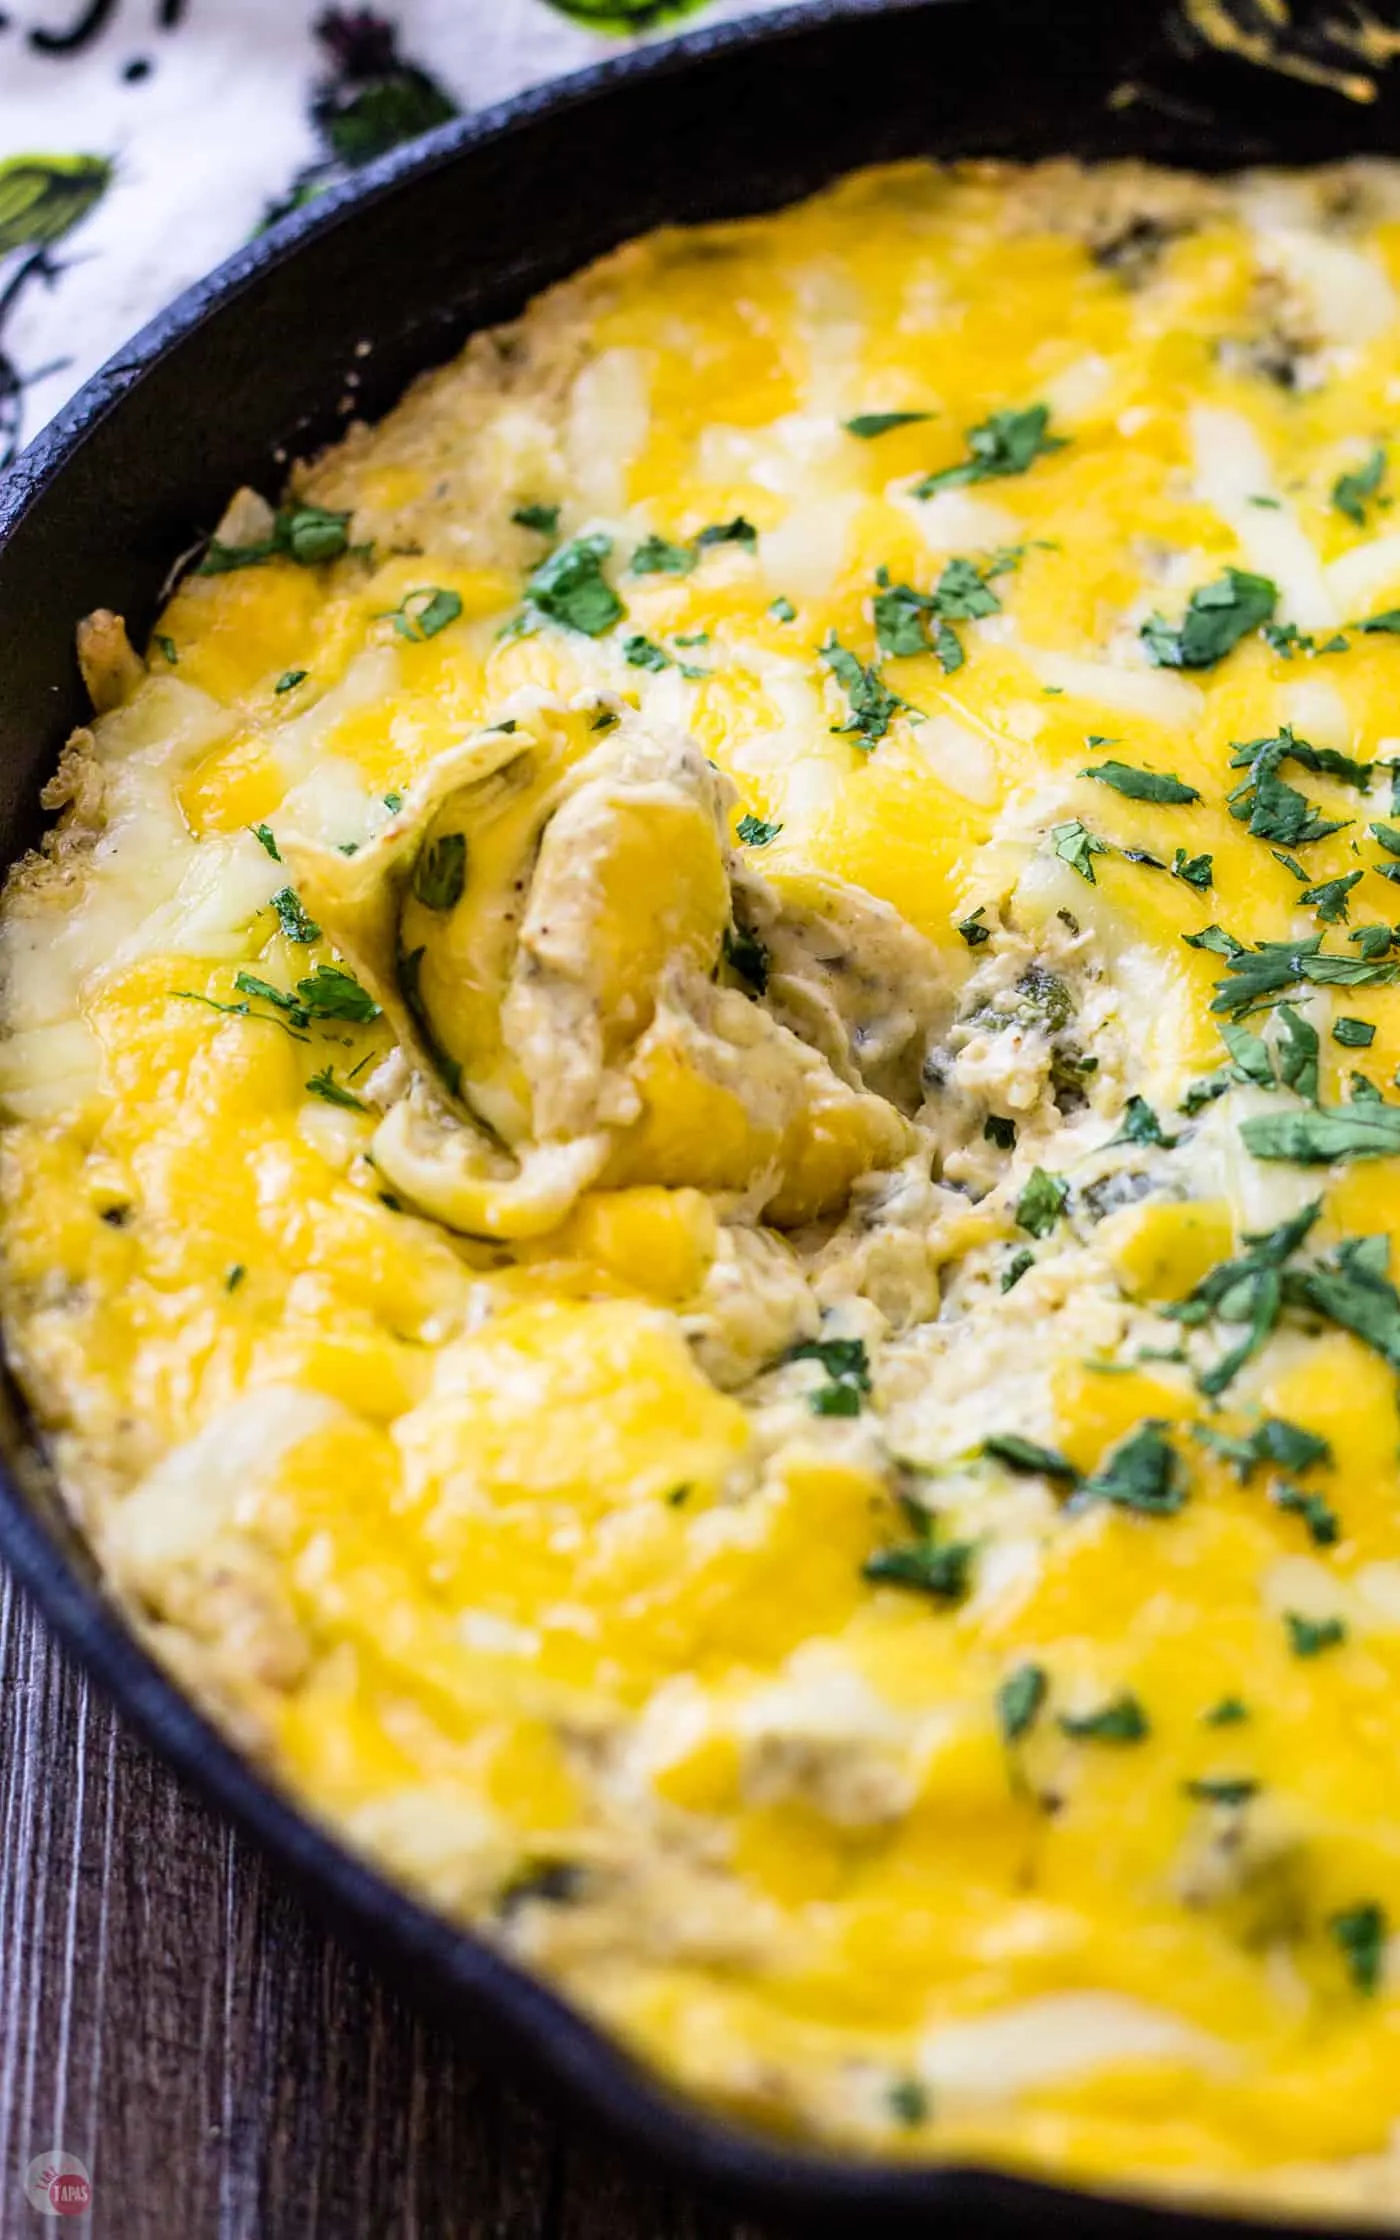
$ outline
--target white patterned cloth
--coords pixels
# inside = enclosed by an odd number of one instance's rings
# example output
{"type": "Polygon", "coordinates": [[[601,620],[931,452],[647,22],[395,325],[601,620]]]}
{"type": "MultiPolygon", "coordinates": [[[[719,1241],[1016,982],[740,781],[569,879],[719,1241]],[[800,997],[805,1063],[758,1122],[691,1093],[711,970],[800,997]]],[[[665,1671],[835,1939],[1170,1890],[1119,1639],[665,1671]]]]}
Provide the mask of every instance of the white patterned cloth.
{"type": "MultiPolygon", "coordinates": [[[[277,211],[453,111],[472,112],[545,79],[583,66],[636,40],[588,29],[571,17],[600,13],[609,0],[387,0],[383,8],[328,8],[322,0],[0,0],[0,465],[137,328],[277,211]]],[[[672,0],[672,20],[643,38],[773,6],[777,0],[672,0]]],[[[610,0],[618,15],[655,18],[664,12],[656,0],[610,0]]]]}

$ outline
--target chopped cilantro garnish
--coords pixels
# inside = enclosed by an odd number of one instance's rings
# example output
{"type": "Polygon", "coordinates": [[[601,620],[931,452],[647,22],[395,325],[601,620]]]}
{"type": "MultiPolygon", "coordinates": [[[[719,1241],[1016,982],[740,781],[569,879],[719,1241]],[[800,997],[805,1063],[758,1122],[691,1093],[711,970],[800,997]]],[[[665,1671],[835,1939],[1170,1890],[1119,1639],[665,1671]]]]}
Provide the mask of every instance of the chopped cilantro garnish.
{"type": "Polygon", "coordinates": [[[996,1693],[996,1709],[1002,1736],[1009,1743],[1019,1740],[1031,1729],[1043,1705],[1048,1691],[1048,1678],[1043,1666],[1028,1661],[1014,1668],[1001,1683],[996,1693]]]}
{"type": "Polygon", "coordinates": [[[983,1443],[982,1453],[1017,1473],[1043,1475],[1064,1483],[1078,1484],[1080,1473],[1059,1451],[1014,1433],[991,1434],[983,1443]]]}
{"type": "Polygon", "coordinates": [[[602,532],[576,538],[558,548],[527,580],[526,597],[529,609],[562,626],[593,638],[602,635],[624,616],[625,608],[603,573],[603,563],[612,551],[612,539],[602,532]]]}
{"type": "Polygon", "coordinates": [[[781,623],[790,623],[796,619],[796,609],[790,599],[783,595],[780,595],[769,604],[768,613],[781,623]]]}
{"type": "Polygon", "coordinates": [[[1300,1516],[1306,1524],[1314,1545],[1321,1547],[1335,1545],[1340,1535],[1340,1522],[1334,1510],[1321,1494],[1308,1491],[1280,1482],[1271,1489],[1271,1499],[1281,1511],[1300,1516]]]}
{"type": "Polygon", "coordinates": [[[404,797],[402,793],[396,789],[393,789],[383,795],[383,805],[395,815],[402,809],[404,797]]]}
{"type": "Polygon", "coordinates": [[[1136,1743],[1146,1738],[1150,1730],[1148,1718],[1137,1697],[1129,1691],[1124,1691],[1095,1710],[1081,1714],[1061,1713],[1058,1722],[1062,1730],[1073,1739],[1102,1741],[1118,1744],[1136,1743]]]}
{"type": "Polygon", "coordinates": [[[1366,505],[1379,491],[1386,470],[1386,452],[1378,445],[1362,466],[1339,476],[1333,485],[1331,495],[1333,506],[1358,526],[1366,524],[1366,505]]]}
{"type": "Polygon", "coordinates": [[[808,1396],[812,1413],[826,1416],[852,1416],[860,1414],[864,1398],[872,1389],[866,1348],[862,1339],[835,1338],[824,1340],[803,1340],[792,1346],[784,1357],[786,1361],[813,1360],[825,1371],[828,1382],[814,1389],[808,1396]]]}
{"type": "Polygon", "coordinates": [[[321,929],[308,915],[294,889],[289,886],[278,891],[271,899],[271,906],[277,915],[281,932],[288,940],[301,944],[310,944],[320,937],[321,929]]]}
{"type": "Polygon", "coordinates": [[[1259,1791],[1260,1784],[1256,1779],[1236,1776],[1214,1776],[1189,1779],[1182,1784],[1184,1793],[1194,1800],[1227,1807],[1237,1807],[1252,1799],[1259,1791]]]}
{"type": "Polygon", "coordinates": [[[1080,774],[1095,779],[1130,799],[1164,805],[1183,805],[1198,802],[1201,798],[1199,791],[1173,775],[1152,773],[1110,758],[1102,764],[1086,767],[1080,774]]]}
{"type": "Polygon", "coordinates": [[[632,556],[630,571],[633,575],[660,574],[682,575],[690,572],[695,563],[695,555],[691,547],[673,543],[656,535],[649,535],[637,547],[632,556]]]}
{"type": "Polygon", "coordinates": [[[275,694],[279,696],[292,690],[306,679],[309,672],[304,669],[289,669],[280,676],[274,688],[275,694]]]}
{"type": "Polygon", "coordinates": [[[908,704],[887,689],[875,668],[865,666],[830,633],[820,649],[820,655],[847,696],[851,710],[850,720],[833,728],[836,733],[858,733],[866,752],[887,734],[892,716],[908,704]]]}
{"type": "Polygon", "coordinates": [[[1349,1015],[1344,1015],[1335,1019],[1332,1028],[1332,1039],[1341,1046],[1352,1048],[1369,1048],[1374,1041],[1376,1029],[1374,1024],[1349,1015]]]}
{"type": "Polygon", "coordinates": [[[1240,1134],[1252,1156],[1267,1161],[1286,1161],[1303,1165],[1325,1165],[1337,1162],[1400,1155],[1400,1107],[1368,1100],[1346,1106],[1324,1106],[1313,1111],[1258,1115],[1241,1122],[1240,1134]]]}
{"type": "MultiPolygon", "coordinates": [[[[1209,1272],[1184,1299],[1163,1306],[1163,1314],[1194,1328],[1213,1321],[1232,1326],[1246,1325],[1246,1334],[1197,1380],[1205,1393],[1216,1397],[1267,1339],[1276,1323],[1285,1298],[1285,1264],[1304,1241],[1318,1216],[1320,1201],[1314,1201],[1269,1233],[1246,1233],[1241,1239],[1247,1250],[1209,1272]]],[[[1400,1336],[1400,1303],[1397,1299],[1397,1332],[1400,1336]]]]}
{"type": "Polygon", "coordinates": [[[349,548],[348,529],[352,514],[309,506],[279,508],[269,537],[248,546],[232,546],[212,537],[196,573],[213,575],[262,564],[276,557],[284,557],[306,567],[341,557],[349,548]]]}
{"type": "Polygon", "coordinates": [[[1281,776],[1282,765],[1290,760],[1311,771],[1327,774],[1365,791],[1369,783],[1370,767],[1329,749],[1320,749],[1297,737],[1285,725],[1277,735],[1233,744],[1230,766],[1248,769],[1249,776],[1227,796],[1232,817],[1247,823],[1250,834],[1288,849],[1310,844],[1343,829],[1347,820],[1330,820],[1317,814],[1305,796],[1281,776]]]}
{"type": "Polygon", "coordinates": [[[624,657],[628,665],[652,671],[660,671],[670,666],[670,658],[662,648],[642,634],[632,634],[623,641],[624,657]]]}
{"type": "Polygon", "coordinates": [[[462,599],[455,590],[429,585],[418,587],[406,593],[397,608],[388,611],[386,618],[392,618],[395,633],[412,643],[423,642],[437,635],[462,614],[462,599]]]}
{"type": "Polygon", "coordinates": [[[462,896],[466,881],[467,841],[463,832],[447,832],[432,840],[420,851],[414,864],[412,887],[415,898],[426,907],[436,912],[445,912],[454,908],[462,896]]]}
{"type": "Polygon", "coordinates": [[[1271,619],[1278,596],[1277,586],[1268,578],[1229,567],[1222,577],[1197,589],[1190,598],[1181,624],[1174,626],[1155,614],[1142,625],[1141,634],[1151,660],[1155,665],[1177,668],[1206,668],[1220,662],[1249,632],[1271,619]]]}
{"type": "Polygon", "coordinates": [[[1227,1696],[1221,1699],[1202,1716],[1202,1723],[1216,1727],[1244,1723],[1250,1717],[1245,1703],[1238,1696],[1227,1696]]]}
{"type": "Polygon", "coordinates": [[[1184,1504],[1185,1491],[1179,1457],[1163,1435],[1164,1425],[1151,1419],[1122,1441],[1093,1475],[1081,1482],[1075,1505],[1102,1500],[1142,1515],[1163,1516],[1175,1514],[1184,1504]]]}
{"type": "Polygon", "coordinates": [[[1295,1611],[1284,1612],[1284,1620],[1291,1651],[1300,1658],[1312,1658],[1342,1644],[1347,1636],[1347,1628],[1344,1621],[1338,1618],[1315,1620],[1295,1611]]]}
{"type": "Polygon", "coordinates": [[[1179,1138],[1165,1136],[1158,1117],[1146,1100],[1134,1093],[1128,1099],[1125,1106],[1122,1125],[1116,1135],[1110,1139],[1111,1143],[1127,1143],[1172,1148],[1179,1138]]]}
{"type": "MultiPolygon", "coordinates": [[[[1333,1255],[1299,1272],[1290,1271],[1285,1280],[1285,1294],[1291,1304],[1301,1305],[1348,1330],[1386,1359],[1393,1368],[1400,1369],[1400,1295],[1388,1280],[1389,1238],[1380,1235],[1342,1240],[1333,1255]]],[[[1316,1214],[1316,1202],[1309,1211],[1316,1214]]]]}
{"type": "Polygon", "coordinates": [[[511,519],[514,524],[542,535],[551,537],[557,533],[560,511],[558,504],[526,503],[512,511],[511,519]]]}
{"type": "Polygon", "coordinates": [[[931,2111],[931,2100],[927,2089],[918,2078],[910,2077],[899,2080],[890,2086],[887,2095],[887,2103],[892,2119],[908,2128],[914,2128],[926,2121],[931,2111]]]}
{"type": "Polygon", "coordinates": [[[235,1263],[230,1266],[225,1275],[224,1286],[226,1293],[230,1294],[236,1290],[246,1277],[247,1270],[244,1264],[235,1263]]]}
{"type": "Polygon", "coordinates": [[[991,929],[981,923],[987,905],[979,905],[968,918],[958,924],[955,929],[970,949],[975,948],[991,939],[991,929]]]}
{"type": "Polygon", "coordinates": [[[281,859],[274,835],[266,822],[249,827],[253,836],[272,860],[280,863],[281,859]]]}
{"type": "Polygon", "coordinates": [[[758,531],[742,514],[725,523],[708,525],[699,532],[694,541],[697,554],[722,544],[736,543],[752,553],[757,548],[758,531]]]}
{"type": "Polygon", "coordinates": [[[1208,890],[1212,884],[1213,872],[1213,857],[1207,852],[1193,858],[1187,856],[1186,851],[1178,845],[1171,868],[1172,874],[1198,890],[1208,890]]]}
{"type": "Polygon", "coordinates": [[[1005,1116],[989,1115],[984,1123],[983,1139],[1001,1150],[1012,1150],[1017,1142],[1017,1130],[1015,1121],[1005,1116]]]}
{"type": "Polygon", "coordinates": [[[755,995],[761,995],[766,991],[769,968],[769,952],[757,935],[735,922],[725,929],[722,942],[722,954],[725,964],[755,995]]]}
{"type": "Polygon", "coordinates": [[[1363,875],[1361,869],[1309,887],[1298,898],[1303,905],[1314,907],[1319,920],[1326,924],[1346,921],[1348,914],[1348,897],[1363,875]]]}
{"type": "Polygon", "coordinates": [[[1333,1913],[1328,1919],[1328,1926],[1344,1958],[1354,1987],[1366,1995],[1374,1993],[1381,1981],[1388,1935],[1388,1923],[1384,1907],[1369,1901],[1333,1913]]]}
{"type": "Polygon", "coordinates": [[[1053,1228],[1063,1212],[1069,1197],[1069,1186],[1062,1176],[1049,1174],[1037,1165],[1028,1178],[1017,1200],[1016,1217],[1018,1225],[1037,1238],[1044,1238],[1053,1228]]]}
{"type": "Polygon", "coordinates": [[[1364,620],[1357,621],[1350,626],[1365,634],[1400,634],[1400,607],[1380,612],[1364,620]]]}
{"type": "Polygon", "coordinates": [[[760,847],[770,844],[783,829],[781,822],[767,822],[750,813],[746,813],[740,818],[737,828],[737,839],[747,846],[760,847]]]}
{"type": "Polygon", "coordinates": [[[1298,1471],[1333,1462],[1332,1448],[1326,1439],[1284,1418],[1266,1417],[1246,1435],[1233,1437],[1204,1424],[1193,1425],[1193,1436],[1232,1464],[1244,1484],[1248,1482],[1257,1468],[1270,1463],[1298,1471]]]}
{"type": "Polygon", "coordinates": [[[929,411],[895,411],[862,413],[841,423],[846,432],[858,438],[869,440],[901,427],[926,422],[934,416],[929,411]]]}
{"type": "MultiPolygon", "coordinates": [[[[1219,983],[1210,1010],[1238,1017],[1262,1004],[1266,1007],[1301,980],[1318,985],[1364,986],[1393,984],[1400,976],[1400,965],[1321,952],[1321,935],[1294,942],[1263,942],[1254,950],[1235,949],[1226,956],[1227,978],[1219,983]]],[[[1192,946],[1215,947],[1204,936],[1186,937],[1192,946]]]]}
{"type": "Polygon", "coordinates": [[[964,1599],[970,1584],[970,1571],[975,1548],[972,1542],[956,1541],[938,1544],[928,1537],[876,1552],[864,1563],[862,1576],[868,1581],[925,1593],[943,1601],[954,1602],[964,1599]]]}
{"type": "Polygon", "coordinates": [[[156,633],[152,641],[162,655],[167,664],[173,667],[178,665],[178,651],[174,639],[167,634],[156,633]]]}
{"type": "Polygon", "coordinates": [[[1079,819],[1070,819],[1053,826],[1049,834],[1054,853],[1065,861],[1090,884],[1096,883],[1092,862],[1093,857],[1111,852],[1107,844],[1089,831],[1079,819]]]}
{"type": "Polygon", "coordinates": [[[332,1070],[328,1067],[306,1081],[304,1085],[307,1092],[327,1103],[337,1107],[362,1112],[368,1109],[356,1095],[335,1080],[332,1070]]]}
{"type": "Polygon", "coordinates": [[[1003,1294],[1009,1292],[1035,1263],[1035,1255],[1027,1248],[1019,1248],[1011,1256],[1000,1276],[1000,1289],[1003,1294]]]}
{"type": "Polygon", "coordinates": [[[1064,447],[1065,439],[1049,434],[1049,408],[1041,403],[1021,410],[999,410],[967,432],[968,457],[955,464],[927,475],[915,487],[912,495],[922,500],[941,490],[1024,473],[1036,460],[1064,447]]]}

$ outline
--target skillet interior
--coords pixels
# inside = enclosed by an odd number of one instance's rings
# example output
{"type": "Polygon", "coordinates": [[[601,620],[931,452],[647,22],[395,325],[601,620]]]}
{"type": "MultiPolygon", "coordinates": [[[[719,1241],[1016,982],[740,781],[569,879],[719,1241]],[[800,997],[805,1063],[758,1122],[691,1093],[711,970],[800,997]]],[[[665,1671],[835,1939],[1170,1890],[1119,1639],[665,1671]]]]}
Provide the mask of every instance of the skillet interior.
{"type": "MultiPolygon", "coordinates": [[[[70,648],[73,618],[99,603],[117,607],[143,633],[172,560],[214,522],[227,491],[243,480],[274,488],[287,458],[335,435],[351,410],[377,415],[420,367],[446,357],[470,329],[513,315],[528,296],[619,241],[667,219],[700,220],[778,205],[859,164],[912,153],[1136,155],[1206,167],[1253,161],[1303,161],[1394,146],[1396,95],[1359,109],[1326,91],[1216,58],[1186,62],[1149,6],[1081,0],[1069,35],[1061,0],[898,0],[883,6],[797,8],[752,28],[699,34],[440,133],[247,249],[144,333],[83,391],[0,489],[0,854],[8,861],[35,832],[38,787],[83,708],[70,648]],[[1126,104],[1108,98],[1127,83],[1145,90],[1126,104]]],[[[725,2128],[667,2098],[549,1994],[350,1860],[254,1778],[157,1671],[104,1602],[85,1551],[65,1522],[11,1390],[0,1427],[13,1472],[0,1488],[4,1551],[54,1624],[165,1755],[422,1985],[537,2053],[643,2145],[814,2218],[860,2210],[978,2220],[985,2230],[1117,2230],[1128,2216],[1183,2233],[1227,2229],[1226,2222],[1110,2202],[992,2174],[862,2167],[788,2153],[725,2128]]]]}

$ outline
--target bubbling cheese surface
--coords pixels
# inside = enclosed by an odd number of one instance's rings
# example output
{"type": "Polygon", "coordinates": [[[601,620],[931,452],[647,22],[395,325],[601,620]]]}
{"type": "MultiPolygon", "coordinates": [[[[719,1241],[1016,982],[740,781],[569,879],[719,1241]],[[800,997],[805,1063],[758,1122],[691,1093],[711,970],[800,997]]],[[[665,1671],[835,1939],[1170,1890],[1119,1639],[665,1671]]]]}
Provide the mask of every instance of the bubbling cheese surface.
{"type": "Polygon", "coordinates": [[[1400,2204],[1400,1418],[1400,1093],[1400,529],[1400,172],[1379,165],[1231,181],[1057,165],[870,172],[780,216],[642,240],[550,294],[299,475],[279,508],[243,492],[138,657],[111,615],[79,634],[96,710],[48,791],[59,821],[4,897],[3,1304],[7,1344],[70,1504],[154,1648],[285,1787],[354,1846],[540,1974],[683,2088],[742,2119],[837,2148],[1359,2212],[1400,2204]]]}

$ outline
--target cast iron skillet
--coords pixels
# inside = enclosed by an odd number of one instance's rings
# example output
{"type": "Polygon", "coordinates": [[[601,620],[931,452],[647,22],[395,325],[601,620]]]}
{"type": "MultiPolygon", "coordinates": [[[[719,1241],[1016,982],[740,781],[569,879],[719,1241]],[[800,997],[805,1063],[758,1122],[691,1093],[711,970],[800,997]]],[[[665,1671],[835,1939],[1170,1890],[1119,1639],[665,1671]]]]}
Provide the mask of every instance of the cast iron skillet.
{"type": "MultiPolygon", "coordinates": [[[[0,862],[12,858],[38,830],[37,795],[68,729],[86,715],[71,651],[73,621],[98,604],[124,613],[141,643],[173,560],[216,521],[226,495],[243,480],[275,492],[289,457],[332,439],[351,410],[379,414],[417,371],[446,357],[471,329],[517,312],[529,295],[623,239],[663,220],[711,218],[776,206],[854,165],[906,154],[1137,154],[1208,168],[1258,160],[1304,161],[1395,146],[1396,97],[1361,108],[1319,88],[1188,49],[1149,0],[828,0],[642,51],[434,134],[259,238],[180,299],[92,380],[0,484],[0,862]]],[[[1170,2240],[1239,2230],[1229,2217],[1172,2212],[1124,2197],[1113,2199],[976,2169],[878,2167],[800,2152],[722,2123],[671,2096],[548,1991],[357,1862],[246,1765],[151,1661],[105,1596],[89,1555],[64,1514],[16,1391],[0,1391],[0,1546],[52,1625],[150,1742],[378,1955],[468,2024],[544,2065],[636,2144],[705,2180],[814,2222],[860,2216],[985,2234],[1149,2232],[1170,2240]]]]}

